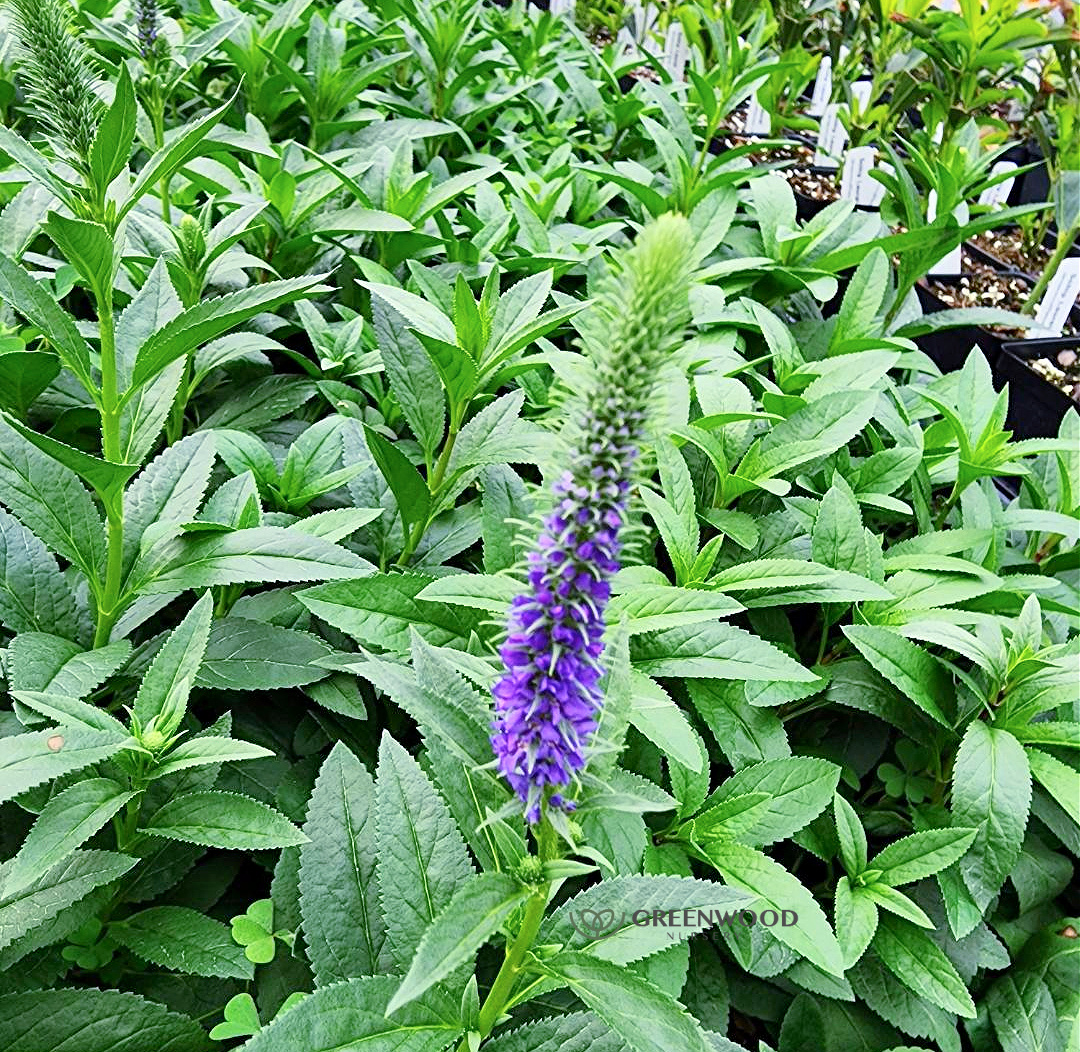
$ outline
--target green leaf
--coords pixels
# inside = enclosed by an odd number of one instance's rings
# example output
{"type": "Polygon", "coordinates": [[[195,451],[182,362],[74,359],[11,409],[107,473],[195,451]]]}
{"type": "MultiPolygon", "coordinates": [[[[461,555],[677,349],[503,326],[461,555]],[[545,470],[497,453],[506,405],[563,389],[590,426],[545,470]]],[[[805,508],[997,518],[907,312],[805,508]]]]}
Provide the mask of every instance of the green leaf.
{"type": "Polygon", "coordinates": [[[79,331],[73,319],[59,304],[43,283],[34,280],[20,264],[0,251],[0,297],[45,335],[61,357],[64,363],[75,375],[86,391],[92,395],[96,394],[97,388],[92,375],[90,347],[79,331]]]}
{"type": "Polygon", "coordinates": [[[30,443],[46,454],[53,461],[74,472],[87,483],[104,499],[113,499],[119,495],[124,485],[138,470],[138,464],[114,463],[91,455],[32,429],[7,414],[3,414],[3,421],[30,443]]]}
{"type": "Polygon", "coordinates": [[[79,770],[112,756],[128,744],[128,739],[110,730],[102,731],[73,726],[58,727],[0,738],[0,801],[6,801],[41,783],[79,770]]]}
{"type": "Polygon", "coordinates": [[[252,979],[255,971],[245,957],[243,949],[232,940],[228,927],[192,909],[173,906],[161,906],[143,910],[109,925],[108,935],[142,959],[164,968],[186,974],[225,978],[252,979]]]}
{"type": "Polygon", "coordinates": [[[954,764],[952,788],[952,809],[954,821],[960,826],[978,828],[975,840],[960,863],[964,881],[981,911],[985,909],[1017,862],[1021,852],[1031,799],[1031,786],[1028,759],[1024,749],[1008,731],[992,728],[977,718],[968,727],[960,744],[954,764]]]}
{"type": "Polygon", "coordinates": [[[922,909],[907,896],[886,884],[873,882],[866,885],[864,889],[878,906],[923,928],[933,928],[934,924],[922,909]]]}
{"type": "Polygon", "coordinates": [[[413,464],[399,449],[371,427],[365,424],[364,428],[367,445],[371,455],[394,495],[406,533],[417,522],[426,521],[430,510],[430,496],[427,483],[413,464]]]}
{"type": "Polygon", "coordinates": [[[544,963],[544,972],[561,985],[565,985],[636,1052],[710,1052],[710,1046],[699,1024],[672,998],[624,967],[581,953],[564,953],[544,963]]]}
{"type": "Polygon", "coordinates": [[[153,154],[141,168],[118,212],[117,220],[122,219],[149,190],[159,185],[161,180],[173,174],[194,152],[230,107],[235,99],[235,94],[226,103],[202,117],[181,126],[164,145],[153,154]]]}
{"type": "Polygon", "coordinates": [[[789,605],[796,602],[855,602],[891,599],[893,594],[866,577],[812,562],[789,559],[764,559],[743,562],[720,571],[708,580],[708,586],[727,593],[754,592],[744,600],[748,606],[789,605]]]}
{"type": "Polygon", "coordinates": [[[92,499],[75,472],[56,462],[6,423],[0,424],[0,493],[4,502],[21,522],[52,550],[81,569],[95,583],[102,577],[106,559],[104,526],[92,499]]]}
{"type": "Polygon", "coordinates": [[[67,580],[62,574],[56,561],[39,538],[0,506],[0,622],[13,632],[59,632],[70,638],[78,634],[75,596],[67,580]]]}
{"type": "Polygon", "coordinates": [[[626,1052],[626,1047],[622,1039],[591,1013],[576,1012],[537,1020],[512,1031],[503,1031],[482,1046],[486,1052],[626,1052]]]}
{"type": "Polygon", "coordinates": [[[26,887],[69,856],[104,825],[135,795],[113,780],[106,778],[92,778],[74,784],[51,799],[40,813],[14,859],[4,867],[3,881],[0,885],[0,893],[7,898],[26,887]]]}
{"type": "Polygon", "coordinates": [[[341,741],[334,746],[318,774],[308,807],[308,817],[303,828],[308,841],[300,847],[299,903],[307,952],[319,986],[345,979],[386,971],[385,924],[378,894],[375,845],[375,784],[369,772],[341,741]]]}
{"type": "Polygon", "coordinates": [[[736,472],[739,479],[755,482],[772,478],[792,468],[830,454],[844,446],[865,427],[873,415],[879,396],[876,392],[853,390],[833,393],[798,410],[754,443],[743,458],[736,472]]]}
{"type": "Polygon", "coordinates": [[[849,875],[853,877],[862,873],[867,867],[867,841],[865,831],[855,809],[837,792],[833,801],[836,826],[842,861],[849,875]]]}
{"type": "Polygon", "coordinates": [[[767,845],[789,837],[809,823],[826,809],[833,800],[841,771],[837,765],[825,760],[809,757],[793,757],[766,761],[745,767],[723,783],[706,803],[710,806],[749,793],[766,793],[771,801],[768,810],[758,817],[753,827],[740,839],[755,846],[767,845]]]}
{"type": "Polygon", "coordinates": [[[195,681],[200,687],[237,690],[275,690],[305,685],[327,677],[330,671],[313,663],[333,652],[329,646],[310,633],[237,617],[227,617],[213,622],[204,656],[195,681]]]}
{"type": "Polygon", "coordinates": [[[618,876],[595,884],[562,903],[545,922],[536,940],[541,944],[561,943],[568,950],[580,951],[620,965],[626,965],[663,951],[700,931],[725,923],[728,915],[752,904],[754,897],[715,881],[666,876],[618,876]],[[663,916],[670,912],[672,924],[650,922],[658,912],[663,916]],[[596,921],[599,929],[593,930],[589,921],[596,921]]]}
{"type": "Polygon", "coordinates": [[[380,745],[376,785],[377,869],[381,903],[392,957],[402,970],[408,968],[425,931],[474,873],[462,838],[443,800],[415,760],[387,734],[380,745]]]}
{"type": "Polygon", "coordinates": [[[111,301],[115,248],[113,241],[105,227],[99,223],[51,212],[45,223],[46,230],[66,258],[88,285],[100,309],[102,305],[111,301]]]}
{"type": "Polygon", "coordinates": [[[58,989],[0,995],[0,1046],[8,1052],[141,1052],[206,1052],[211,1046],[202,1028],[192,1019],[129,992],[92,989],[58,989]]]}
{"type": "Polygon", "coordinates": [[[400,980],[387,976],[369,976],[321,988],[278,1016],[243,1046],[244,1052],[344,1052],[355,1049],[364,1052],[441,1052],[461,1035],[458,1000],[434,990],[388,1017],[386,1007],[400,980]]]}
{"type": "Polygon", "coordinates": [[[167,593],[227,584],[298,582],[352,578],[369,571],[371,565],[346,549],[319,537],[282,527],[258,526],[225,533],[185,534],[156,545],[137,562],[131,574],[132,587],[143,593],[167,593]]]}
{"type": "Polygon", "coordinates": [[[86,697],[124,664],[131,653],[131,644],[126,639],[86,652],[82,647],[58,636],[35,632],[23,632],[13,639],[8,649],[7,661],[10,686],[14,690],[64,694],[80,699],[86,697]]]}
{"type": "Polygon", "coordinates": [[[123,500],[124,522],[123,570],[126,577],[134,562],[144,533],[153,524],[180,524],[194,518],[205,495],[215,457],[215,435],[209,432],[198,432],[181,440],[164,451],[139,474],[125,491],[123,500]]]}
{"type": "Polygon", "coordinates": [[[742,604],[724,595],[704,590],[674,587],[667,585],[643,585],[614,597],[608,606],[606,623],[613,625],[623,622],[631,635],[709,621],[734,615],[744,609],[742,604]]]}
{"type": "Polygon", "coordinates": [[[0,408],[10,411],[18,417],[25,417],[36,399],[59,374],[61,366],[57,356],[48,352],[19,349],[0,352],[0,408]]]}
{"type": "Polygon", "coordinates": [[[942,725],[950,726],[944,711],[952,708],[954,691],[949,675],[941,663],[919,646],[885,628],[871,625],[847,625],[842,628],[845,635],[868,662],[883,676],[910,698],[925,712],[942,725]]]}
{"type": "Polygon", "coordinates": [[[1031,771],[1037,781],[1045,788],[1076,824],[1080,826],[1080,772],[1054,757],[1038,749],[1028,749],[1027,756],[1031,771]]]}
{"type": "Polygon", "coordinates": [[[883,913],[872,945],[882,961],[897,978],[915,994],[950,1012],[954,1012],[966,1018],[975,1018],[976,1010],[966,987],[950,961],[929,937],[906,921],[883,913]]]}
{"type": "Polygon", "coordinates": [[[204,790],[171,799],[158,809],[140,831],[148,835],[216,848],[239,850],[255,850],[290,847],[304,843],[308,839],[279,812],[261,802],[237,793],[204,790]]]}
{"type": "Polygon", "coordinates": [[[460,887],[424,933],[405,977],[387,1007],[387,1015],[413,1001],[432,986],[472,959],[479,948],[496,933],[516,907],[528,897],[530,890],[503,873],[489,873],[476,876],[460,887]]]}
{"type": "Polygon", "coordinates": [[[696,679],[687,681],[687,688],[693,704],[734,768],[740,768],[748,764],[790,756],[791,750],[783,724],[773,712],[749,704],[746,695],[746,684],[740,681],[696,679]]]}
{"type": "Polygon", "coordinates": [[[379,296],[372,300],[372,317],[381,357],[391,389],[401,408],[402,414],[424,452],[429,456],[437,447],[443,436],[445,427],[445,408],[443,392],[438,373],[424,348],[399,312],[386,305],[379,296]]]}
{"type": "MultiPolygon", "coordinates": [[[[853,992],[875,1012],[892,1025],[915,1037],[930,1037],[943,1052],[961,1052],[961,1045],[954,1015],[916,995],[900,982],[872,951],[864,956],[849,974],[853,992]]],[[[889,1052],[913,1052],[917,1046],[893,1048],[889,1052]]]]}
{"type": "Polygon", "coordinates": [[[512,599],[522,590],[522,585],[509,576],[487,574],[451,573],[428,583],[417,595],[417,599],[432,602],[450,603],[482,610],[504,617],[512,599]]]}
{"type": "Polygon", "coordinates": [[[628,716],[629,722],[642,734],[659,747],[667,757],[696,772],[700,772],[704,766],[697,737],[683,712],[670,696],[657,684],[649,678],[636,672],[631,672],[633,688],[628,716]]]}
{"type": "Polygon", "coordinates": [[[213,613],[213,599],[208,591],[195,604],[177,627],[172,630],[147,671],[136,695],[133,712],[145,729],[153,719],[165,724],[167,734],[177,727],[187,710],[188,698],[195,681],[207,645],[213,613]]]}
{"type": "Polygon", "coordinates": [[[880,852],[872,861],[872,868],[882,870],[877,881],[894,887],[920,880],[948,867],[963,856],[977,835],[976,829],[951,828],[921,831],[895,841],[880,852]]]}
{"type": "Polygon", "coordinates": [[[89,153],[89,164],[91,177],[100,197],[104,199],[104,192],[114,179],[126,166],[130,156],[136,130],[136,120],[137,106],[132,81],[126,64],[121,62],[113,101],[103,116],[92,141],[89,153]]]}
{"type": "Polygon", "coordinates": [[[323,275],[318,275],[267,282],[218,297],[205,300],[185,310],[153,333],[139,349],[132,374],[131,385],[124,398],[129,398],[170,364],[213,339],[232,330],[260,313],[267,312],[315,292],[322,281],[323,275]]]}
{"type": "Polygon", "coordinates": [[[314,614],[366,646],[374,645],[387,650],[407,653],[410,648],[410,630],[414,628],[424,640],[436,646],[457,646],[463,648],[483,619],[476,612],[457,609],[440,602],[427,602],[418,598],[419,593],[432,582],[432,578],[416,573],[387,573],[305,589],[297,594],[297,598],[314,614]]]}
{"type": "Polygon", "coordinates": [[[632,660],[638,670],[654,676],[675,676],[745,680],[778,680],[794,682],[811,682],[817,679],[816,675],[772,645],[750,633],[729,625],[711,622],[703,624],[673,628],[644,634],[631,641],[632,660]]]}
{"type": "Polygon", "coordinates": [[[147,779],[151,781],[174,774],[180,771],[202,766],[219,765],[226,762],[235,763],[274,755],[271,750],[248,742],[203,734],[183,741],[164,755],[147,774],[147,779]]]}
{"type": "Polygon", "coordinates": [[[1065,1046],[1062,1039],[1057,1010],[1048,987],[1038,975],[1028,973],[1017,975],[1004,975],[995,982],[987,993],[985,1001],[995,1033],[1004,1052],[1064,1052],[1065,1046]]]}
{"type": "Polygon", "coordinates": [[[850,969],[861,958],[871,943],[878,925],[878,910],[873,898],[861,887],[852,887],[848,877],[839,878],[834,901],[834,920],[837,940],[842,952],[844,970],[850,969]]]}
{"type": "Polygon", "coordinates": [[[723,876],[726,882],[757,897],[765,909],[796,911],[799,922],[787,927],[779,925],[770,929],[771,934],[831,975],[843,975],[843,954],[823,912],[811,893],[781,865],[753,848],[731,842],[717,841],[704,847],[704,854],[723,876]]]}
{"type": "MultiPolygon", "coordinates": [[[[5,891],[0,901],[0,950],[50,920],[63,910],[78,902],[95,889],[112,882],[132,868],[138,860],[129,856],[107,851],[78,850],[52,869],[40,875],[32,884],[10,894],[5,891]]],[[[10,862],[0,866],[0,881],[4,881],[10,862]]]]}
{"type": "Polygon", "coordinates": [[[856,269],[846,290],[834,324],[829,346],[831,352],[843,346],[846,342],[874,335],[873,323],[882,305],[889,287],[890,277],[890,261],[884,250],[876,246],[866,256],[856,269]]]}

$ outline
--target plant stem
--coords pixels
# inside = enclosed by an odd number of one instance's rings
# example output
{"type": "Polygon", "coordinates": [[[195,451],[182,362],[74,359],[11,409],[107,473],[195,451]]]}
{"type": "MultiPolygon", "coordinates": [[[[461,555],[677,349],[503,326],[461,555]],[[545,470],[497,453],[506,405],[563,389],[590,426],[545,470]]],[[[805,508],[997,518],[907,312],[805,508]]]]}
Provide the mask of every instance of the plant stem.
{"type": "MultiPolygon", "coordinates": [[[[429,480],[429,490],[432,504],[436,500],[445,476],[458,433],[458,427],[452,424],[446,442],[429,480]]],[[[417,547],[430,521],[427,515],[417,521],[406,539],[406,543],[396,564],[402,567],[406,565],[417,547]]]]}
{"type": "Polygon", "coordinates": [[[1056,248],[1051,258],[1045,266],[1042,274],[1020,310],[1023,314],[1033,315],[1049,284],[1065,258],[1080,232],[1080,226],[1074,226],[1066,231],[1059,230],[1056,248]]]}
{"type": "MultiPolygon", "coordinates": [[[[120,443],[120,415],[114,321],[111,293],[110,289],[98,303],[102,385],[101,399],[102,450],[104,459],[112,463],[122,463],[120,443]]],[[[107,522],[107,558],[104,588],[98,603],[94,647],[104,646],[108,639],[119,612],[118,605],[122,581],[123,535],[123,491],[100,495],[105,507],[107,522]]]]}
{"type": "MultiPolygon", "coordinates": [[[[507,1007],[522,970],[522,966],[543,921],[551,887],[550,882],[544,882],[528,900],[519,932],[507,951],[502,965],[480,1010],[477,1026],[482,1041],[488,1037],[507,1007]]],[[[557,841],[554,831],[545,819],[535,833],[540,861],[549,861],[555,857],[557,841]]],[[[468,1052],[468,1037],[462,1039],[460,1052],[468,1052]]]]}

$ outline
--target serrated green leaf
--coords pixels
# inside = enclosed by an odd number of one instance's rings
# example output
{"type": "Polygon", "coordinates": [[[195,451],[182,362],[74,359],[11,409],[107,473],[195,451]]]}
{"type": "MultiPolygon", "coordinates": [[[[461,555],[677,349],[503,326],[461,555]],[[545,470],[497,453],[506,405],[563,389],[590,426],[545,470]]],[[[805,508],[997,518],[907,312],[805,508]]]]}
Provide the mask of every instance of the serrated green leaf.
{"type": "Polygon", "coordinates": [[[300,849],[299,904],[308,956],[320,986],[339,980],[380,973],[386,964],[385,923],[379,901],[376,871],[375,784],[369,772],[342,742],[334,746],[319,772],[308,807],[308,818],[303,828],[308,840],[300,849]]]}
{"type": "Polygon", "coordinates": [[[405,977],[387,1007],[387,1015],[414,1000],[432,986],[469,961],[486,941],[495,934],[514,909],[528,897],[530,891],[508,875],[499,873],[489,873],[475,876],[457,889],[451,899],[424,933],[405,977]]]}
{"type": "Polygon", "coordinates": [[[192,793],[170,800],[154,813],[140,831],[146,835],[166,838],[209,847],[238,850],[255,850],[296,846],[305,842],[307,838],[279,812],[261,802],[237,793],[207,790],[192,793]]]}
{"type": "Polygon", "coordinates": [[[96,730],[75,726],[58,727],[0,738],[0,801],[6,801],[46,781],[77,771],[114,755],[127,744],[127,737],[117,738],[116,732],[96,730]]]}
{"type": "Polygon", "coordinates": [[[984,910],[999,889],[1020,856],[1031,800],[1031,783],[1027,755],[1018,741],[1008,732],[990,727],[980,720],[973,720],[966,730],[954,762],[952,788],[953,820],[961,826],[978,829],[976,837],[960,864],[964,880],[980,910],[984,910]]]}
{"type": "Polygon", "coordinates": [[[545,964],[545,972],[561,985],[567,986],[636,1052],[710,1052],[710,1046],[699,1024],[673,999],[628,969],[582,953],[562,953],[545,964]]]}
{"type": "Polygon", "coordinates": [[[9,897],[28,886],[71,854],[115,815],[135,794],[109,778],[93,778],[76,783],[52,798],[40,813],[14,859],[4,867],[3,881],[0,885],[0,896],[9,897]]]}
{"type": "Polygon", "coordinates": [[[251,979],[255,973],[252,965],[245,957],[243,948],[233,941],[227,926],[193,909],[174,906],[158,906],[138,912],[108,926],[109,936],[141,958],[162,967],[186,974],[224,978],[251,979]]]}
{"type": "Polygon", "coordinates": [[[902,983],[918,996],[923,997],[947,1011],[956,1013],[967,1018],[975,1018],[976,1010],[966,987],[948,958],[929,937],[906,921],[886,913],[880,916],[878,928],[872,943],[874,949],[884,963],[902,983]]]}
{"type": "Polygon", "coordinates": [[[192,1019],[131,993],[111,990],[83,989],[61,989],[9,994],[0,998],[0,1046],[8,1052],[130,1052],[205,1052],[212,1047],[201,1027],[192,1019]]]}
{"type": "Polygon", "coordinates": [[[425,931],[474,873],[462,838],[448,808],[416,761],[387,734],[380,745],[376,785],[377,870],[380,900],[392,956],[402,970],[408,968],[425,931]]]}

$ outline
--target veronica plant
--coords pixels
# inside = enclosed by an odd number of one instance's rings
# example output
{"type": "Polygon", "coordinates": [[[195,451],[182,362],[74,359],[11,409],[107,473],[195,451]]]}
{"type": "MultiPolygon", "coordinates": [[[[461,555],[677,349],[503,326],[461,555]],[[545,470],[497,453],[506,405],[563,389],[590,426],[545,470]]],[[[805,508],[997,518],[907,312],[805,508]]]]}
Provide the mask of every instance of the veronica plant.
{"type": "Polygon", "coordinates": [[[500,652],[508,670],[495,686],[497,718],[493,743],[500,769],[525,804],[528,821],[538,823],[546,799],[554,807],[573,807],[559,793],[585,765],[585,749],[596,726],[605,606],[610,596],[610,579],[619,567],[619,532],[625,521],[625,505],[655,376],[664,358],[680,341],[689,313],[684,300],[691,260],[689,228],[683,218],[663,217],[647,227],[599,295],[596,308],[603,320],[605,339],[596,349],[595,378],[573,422],[565,470],[553,486],[554,509],[544,521],[537,548],[529,556],[529,589],[513,601],[509,636],[500,652]]]}

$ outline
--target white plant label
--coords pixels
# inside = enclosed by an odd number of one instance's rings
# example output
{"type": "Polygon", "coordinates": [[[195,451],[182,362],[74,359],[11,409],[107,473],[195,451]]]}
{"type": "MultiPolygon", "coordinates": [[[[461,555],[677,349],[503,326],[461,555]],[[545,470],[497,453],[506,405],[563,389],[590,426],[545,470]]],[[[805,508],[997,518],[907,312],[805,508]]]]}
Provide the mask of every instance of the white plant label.
{"type": "MultiPolygon", "coordinates": [[[[944,257],[928,269],[928,275],[938,275],[957,276],[962,272],[962,247],[958,245],[944,257]]],[[[931,223],[937,218],[937,191],[931,190],[928,197],[927,206],[927,218],[931,223]]]]}
{"type": "Polygon", "coordinates": [[[681,81],[685,79],[685,69],[690,57],[690,49],[681,23],[675,22],[669,26],[666,36],[663,59],[664,66],[674,79],[681,81]]]}
{"type": "Polygon", "coordinates": [[[824,168],[835,169],[839,167],[839,160],[842,155],[847,139],[847,133],[840,119],[840,104],[832,103],[827,106],[821,119],[818,139],[814,157],[814,165],[824,168]]]}
{"type": "Polygon", "coordinates": [[[832,95],[832,58],[828,55],[823,57],[820,63],[815,81],[811,100],[808,112],[808,116],[819,117],[823,115],[832,95]]]}
{"type": "Polygon", "coordinates": [[[552,14],[558,16],[565,16],[571,19],[573,18],[575,9],[575,0],[550,0],[550,4],[549,9],[552,14]]]}
{"type": "Polygon", "coordinates": [[[851,91],[853,99],[857,100],[861,109],[865,110],[869,104],[872,90],[872,82],[868,80],[861,80],[851,83],[851,91]]]}
{"type": "MultiPolygon", "coordinates": [[[[1011,177],[983,190],[979,198],[979,204],[986,206],[1005,205],[1015,182],[1015,177],[1011,177]]],[[[1017,164],[1010,161],[998,161],[991,168],[991,176],[996,177],[1017,168],[1017,164]]]]}
{"type": "Polygon", "coordinates": [[[1036,312],[1035,319],[1036,325],[1041,329],[1060,335],[1080,292],[1080,257],[1068,256],[1062,262],[1049,284],[1036,312]]]}
{"type": "Polygon", "coordinates": [[[771,129],[771,121],[769,115],[764,109],[755,93],[749,100],[745,118],[744,132],[748,135],[768,135],[771,129]]]}
{"type": "Polygon", "coordinates": [[[878,207],[884,194],[884,186],[870,176],[875,167],[876,149],[872,146],[863,146],[850,149],[845,156],[841,181],[841,197],[858,205],[868,207],[878,207]]]}

